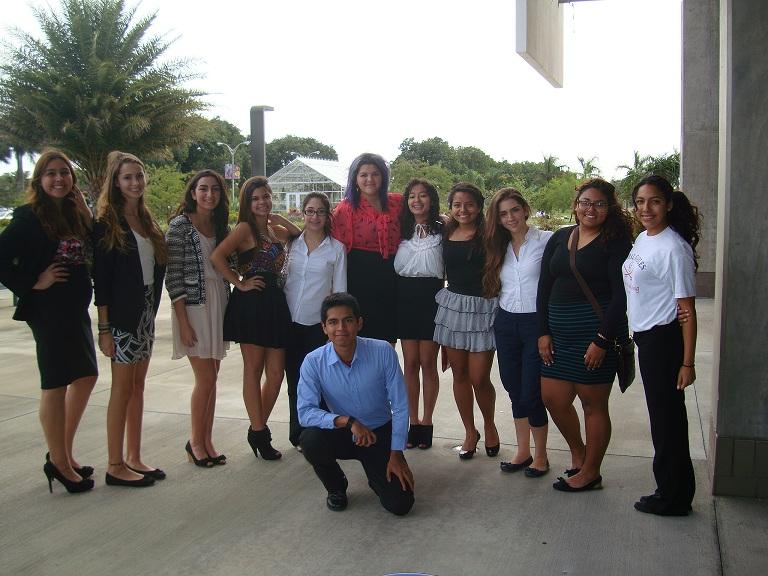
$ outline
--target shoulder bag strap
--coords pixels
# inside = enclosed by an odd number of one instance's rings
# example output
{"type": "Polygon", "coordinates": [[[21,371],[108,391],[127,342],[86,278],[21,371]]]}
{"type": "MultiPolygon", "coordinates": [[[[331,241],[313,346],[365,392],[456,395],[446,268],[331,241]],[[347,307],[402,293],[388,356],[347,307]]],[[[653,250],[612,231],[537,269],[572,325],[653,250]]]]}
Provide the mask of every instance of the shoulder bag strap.
{"type": "Polygon", "coordinates": [[[578,225],[572,230],[570,241],[569,255],[570,267],[580,287],[595,311],[598,318],[602,321],[603,317],[603,312],[592,292],[584,279],[578,271],[576,265],[576,254],[579,237],[578,225]]]}

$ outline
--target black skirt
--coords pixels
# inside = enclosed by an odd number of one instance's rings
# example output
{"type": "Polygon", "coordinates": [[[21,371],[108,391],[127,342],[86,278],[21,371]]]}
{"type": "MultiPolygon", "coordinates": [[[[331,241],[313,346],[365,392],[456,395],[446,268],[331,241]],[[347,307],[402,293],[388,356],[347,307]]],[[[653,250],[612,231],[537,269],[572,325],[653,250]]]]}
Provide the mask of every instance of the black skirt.
{"type": "Polygon", "coordinates": [[[286,348],[292,322],[289,310],[283,290],[277,284],[276,275],[265,272],[258,272],[267,285],[261,290],[240,291],[235,287],[228,302],[224,318],[223,337],[225,341],[250,344],[270,348],[286,348]]]}
{"type": "Polygon", "coordinates": [[[385,259],[377,252],[354,249],[347,254],[347,289],[359,302],[363,319],[363,327],[359,334],[361,336],[395,342],[397,338],[397,276],[394,270],[394,258],[385,259]]]}
{"type": "Polygon", "coordinates": [[[435,296],[444,285],[444,281],[438,278],[430,277],[409,277],[397,276],[397,315],[398,319],[397,330],[397,337],[404,340],[433,340],[435,325],[435,318],[438,307],[435,296]]]}
{"type": "Polygon", "coordinates": [[[34,294],[34,310],[27,322],[31,329],[36,343],[37,359],[41,380],[41,389],[51,389],[67,386],[77,379],[98,375],[98,370],[90,317],[88,310],[92,295],[90,278],[84,265],[69,267],[69,277],[66,282],[56,283],[46,290],[38,291],[34,294]]]}

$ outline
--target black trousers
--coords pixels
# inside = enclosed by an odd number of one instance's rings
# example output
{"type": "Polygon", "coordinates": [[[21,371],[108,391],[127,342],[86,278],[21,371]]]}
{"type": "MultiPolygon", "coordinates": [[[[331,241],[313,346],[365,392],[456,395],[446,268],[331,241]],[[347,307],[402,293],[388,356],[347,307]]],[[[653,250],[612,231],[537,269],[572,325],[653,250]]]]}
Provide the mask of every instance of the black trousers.
{"type": "Polygon", "coordinates": [[[288,345],[286,349],[285,368],[288,389],[290,418],[289,431],[289,440],[294,446],[298,445],[303,428],[299,423],[297,412],[297,389],[300,376],[300,367],[308,353],[325,344],[327,339],[320,324],[308,326],[293,322],[288,345]]]}
{"type": "Polygon", "coordinates": [[[386,478],[386,470],[390,455],[391,439],[391,421],[383,426],[373,430],[378,441],[370,447],[359,447],[354,444],[351,432],[345,428],[323,429],[313,427],[304,429],[301,435],[301,446],[305,457],[311,465],[327,490],[343,490],[345,486],[345,476],[337,461],[354,459],[360,461],[368,479],[368,484],[378,496],[383,507],[390,512],[397,515],[406,515],[414,504],[414,493],[410,490],[404,490],[399,479],[394,475],[389,483],[386,478]]]}
{"type": "Polygon", "coordinates": [[[657,495],[666,502],[671,510],[678,509],[688,510],[695,492],[695,477],[689,450],[687,415],[684,392],[676,389],[678,373],[683,361],[683,348],[682,329],[676,320],[667,325],[656,326],[647,331],[633,333],[638,349],[639,363],[649,415],[652,439],[655,451],[653,463],[653,470],[657,486],[657,495]]]}

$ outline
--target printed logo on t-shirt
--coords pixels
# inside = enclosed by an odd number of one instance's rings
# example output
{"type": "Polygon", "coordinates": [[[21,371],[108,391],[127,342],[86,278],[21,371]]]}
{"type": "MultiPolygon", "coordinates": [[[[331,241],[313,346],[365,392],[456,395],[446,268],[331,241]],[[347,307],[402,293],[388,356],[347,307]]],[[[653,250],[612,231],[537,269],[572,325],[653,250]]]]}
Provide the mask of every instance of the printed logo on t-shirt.
{"type": "Polygon", "coordinates": [[[646,265],[641,256],[633,251],[629,255],[622,266],[625,284],[629,290],[639,294],[639,287],[635,281],[634,276],[635,269],[645,270],[646,265]]]}

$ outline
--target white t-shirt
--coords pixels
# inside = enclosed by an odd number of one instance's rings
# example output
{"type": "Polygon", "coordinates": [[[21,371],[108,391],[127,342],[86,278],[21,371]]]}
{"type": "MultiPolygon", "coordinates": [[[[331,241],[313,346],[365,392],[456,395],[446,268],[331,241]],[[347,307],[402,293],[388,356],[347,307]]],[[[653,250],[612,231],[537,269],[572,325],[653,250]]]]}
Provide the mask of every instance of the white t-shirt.
{"type": "Polygon", "coordinates": [[[667,325],[677,319],[677,299],[695,297],[695,267],[692,247],[673,229],[668,227],[659,233],[649,237],[644,230],[638,237],[622,268],[627,300],[630,327],[633,332],[645,331],[657,325],[667,325]]]}
{"type": "Polygon", "coordinates": [[[541,267],[541,261],[545,247],[554,232],[541,230],[534,228],[529,228],[524,241],[519,250],[519,257],[515,255],[510,241],[500,273],[501,287],[499,298],[499,304],[502,309],[511,313],[532,313],[536,311],[537,290],[541,267]]]}
{"type": "Polygon", "coordinates": [[[144,286],[151,285],[154,283],[154,267],[155,263],[154,256],[154,247],[150,238],[145,238],[132,229],[135,238],[140,259],[144,286]]]}

